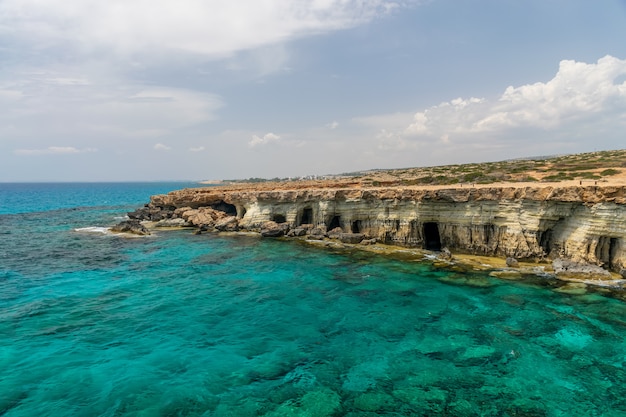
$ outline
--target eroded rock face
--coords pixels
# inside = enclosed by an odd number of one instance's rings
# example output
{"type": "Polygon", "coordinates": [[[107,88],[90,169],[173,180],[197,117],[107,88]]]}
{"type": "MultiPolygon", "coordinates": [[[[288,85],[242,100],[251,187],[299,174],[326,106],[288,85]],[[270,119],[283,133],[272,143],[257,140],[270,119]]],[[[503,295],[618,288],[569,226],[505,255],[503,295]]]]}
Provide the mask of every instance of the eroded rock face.
{"type": "Polygon", "coordinates": [[[342,188],[298,189],[296,185],[287,189],[255,189],[252,185],[248,188],[231,189],[214,187],[182,190],[152,197],[150,204],[140,210],[142,216],[180,217],[194,225],[213,227],[226,217],[234,217],[239,229],[259,231],[266,222],[279,219],[286,226],[285,233],[295,229],[314,238],[324,238],[329,230],[335,229],[333,235],[355,234],[384,243],[437,250],[446,247],[455,252],[507,257],[523,260],[568,259],[575,262],[595,265],[618,272],[626,269],[626,189],[617,186],[555,187],[551,186],[429,189],[414,187],[378,188],[342,188]]]}

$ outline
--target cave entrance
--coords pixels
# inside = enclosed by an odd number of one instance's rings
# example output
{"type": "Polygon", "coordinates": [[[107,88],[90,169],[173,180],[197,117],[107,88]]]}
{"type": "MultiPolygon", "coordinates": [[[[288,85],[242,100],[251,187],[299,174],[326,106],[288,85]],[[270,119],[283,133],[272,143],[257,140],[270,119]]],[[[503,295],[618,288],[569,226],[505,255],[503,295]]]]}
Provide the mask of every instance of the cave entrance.
{"type": "Polygon", "coordinates": [[[341,225],[340,226],[341,221],[340,216],[333,216],[328,226],[328,229],[329,231],[339,227],[340,229],[341,225]]]}
{"type": "Polygon", "coordinates": [[[237,216],[237,209],[235,205],[230,204],[223,201],[219,201],[221,202],[211,205],[211,208],[218,211],[221,211],[229,215],[233,216],[237,216]]]}
{"type": "Polygon", "coordinates": [[[615,259],[617,257],[618,249],[618,239],[616,238],[611,238],[610,240],[609,253],[609,266],[612,267],[615,259]]]}
{"type": "Polygon", "coordinates": [[[607,237],[600,237],[598,244],[596,248],[596,257],[608,268],[612,267],[618,251],[618,244],[619,240],[617,238],[607,237]]]}
{"type": "Polygon", "coordinates": [[[352,224],[351,229],[352,233],[360,233],[362,229],[362,224],[361,220],[356,220],[352,222],[352,224]]]}
{"type": "Polygon", "coordinates": [[[279,224],[287,222],[286,221],[286,217],[282,214],[273,214],[271,217],[271,221],[275,221],[274,222],[279,224]]]}
{"type": "Polygon", "coordinates": [[[539,243],[545,254],[545,255],[549,255],[552,249],[552,245],[553,231],[552,229],[547,229],[547,230],[543,232],[539,232],[540,234],[539,239],[539,243]]]}
{"type": "Polygon", "coordinates": [[[312,224],[313,222],[313,212],[312,208],[304,208],[302,212],[300,221],[300,225],[307,224],[312,224]]]}
{"type": "Polygon", "coordinates": [[[441,241],[437,222],[428,222],[423,224],[424,240],[424,247],[426,250],[437,251],[441,251],[441,241]]]}

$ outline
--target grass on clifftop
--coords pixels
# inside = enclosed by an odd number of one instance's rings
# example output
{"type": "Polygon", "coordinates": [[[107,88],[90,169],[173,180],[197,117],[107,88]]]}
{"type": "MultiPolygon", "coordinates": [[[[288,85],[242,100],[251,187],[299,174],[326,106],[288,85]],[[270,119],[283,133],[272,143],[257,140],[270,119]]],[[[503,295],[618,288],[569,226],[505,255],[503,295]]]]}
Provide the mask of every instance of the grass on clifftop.
{"type": "MultiPolygon", "coordinates": [[[[557,182],[569,180],[592,181],[601,181],[609,177],[626,172],[626,150],[614,150],[549,157],[526,158],[495,162],[475,163],[429,167],[365,171],[305,179],[316,183],[325,182],[327,186],[331,183],[348,185],[377,186],[443,185],[464,184],[488,184],[502,182],[557,182]]],[[[251,178],[247,180],[227,180],[226,183],[260,183],[293,182],[293,179],[282,179],[276,178],[269,180],[258,178],[251,178]]]]}

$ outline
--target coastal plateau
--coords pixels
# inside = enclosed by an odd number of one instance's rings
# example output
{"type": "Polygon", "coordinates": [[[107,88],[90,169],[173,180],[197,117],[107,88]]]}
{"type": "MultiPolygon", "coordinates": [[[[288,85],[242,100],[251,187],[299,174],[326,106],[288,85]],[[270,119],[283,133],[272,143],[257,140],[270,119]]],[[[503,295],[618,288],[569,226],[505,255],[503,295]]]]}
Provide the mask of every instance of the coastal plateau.
{"type": "Polygon", "coordinates": [[[266,237],[284,236],[318,240],[334,239],[353,244],[370,244],[375,242],[455,254],[471,254],[507,258],[512,261],[551,262],[560,275],[584,273],[596,279],[611,279],[611,272],[626,275],[626,187],[595,181],[546,184],[511,184],[493,185],[458,184],[435,187],[371,184],[346,180],[323,184],[303,181],[239,185],[185,189],[151,197],[150,204],[128,215],[132,221],[150,221],[153,226],[180,226],[195,227],[197,231],[242,231],[257,232],[266,237]]]}

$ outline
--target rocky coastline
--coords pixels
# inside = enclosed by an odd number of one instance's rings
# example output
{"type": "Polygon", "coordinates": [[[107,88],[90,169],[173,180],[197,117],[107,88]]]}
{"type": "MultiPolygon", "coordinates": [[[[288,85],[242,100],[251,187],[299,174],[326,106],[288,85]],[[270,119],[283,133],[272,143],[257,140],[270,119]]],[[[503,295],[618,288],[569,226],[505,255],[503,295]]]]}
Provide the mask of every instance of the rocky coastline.
{"type": "Polygon", "coordinates": [[[559,185],[470,187],[461,185],[430,189],[426,187],[366,187],[342,184],[317,188],[306,184],[288,183],[258,185],[209,187],[179,190],[163,195],[152,196],[149,203],[128,215],[136,231],[131,233],[146,234],[141,227],[157,228],[190,227],[197,233],[210,232],[253,232],[265,237],[290,237],[316,241],[331,241],[360,246],[379,244],[430,251],[445,259],[462,255],[474,255],[505,259],[507,268],[516,268],[517,261],[547,266],[549,270],[561,279],[620,283],[626,276],[626,187],[619,185],[559,185]]]}

